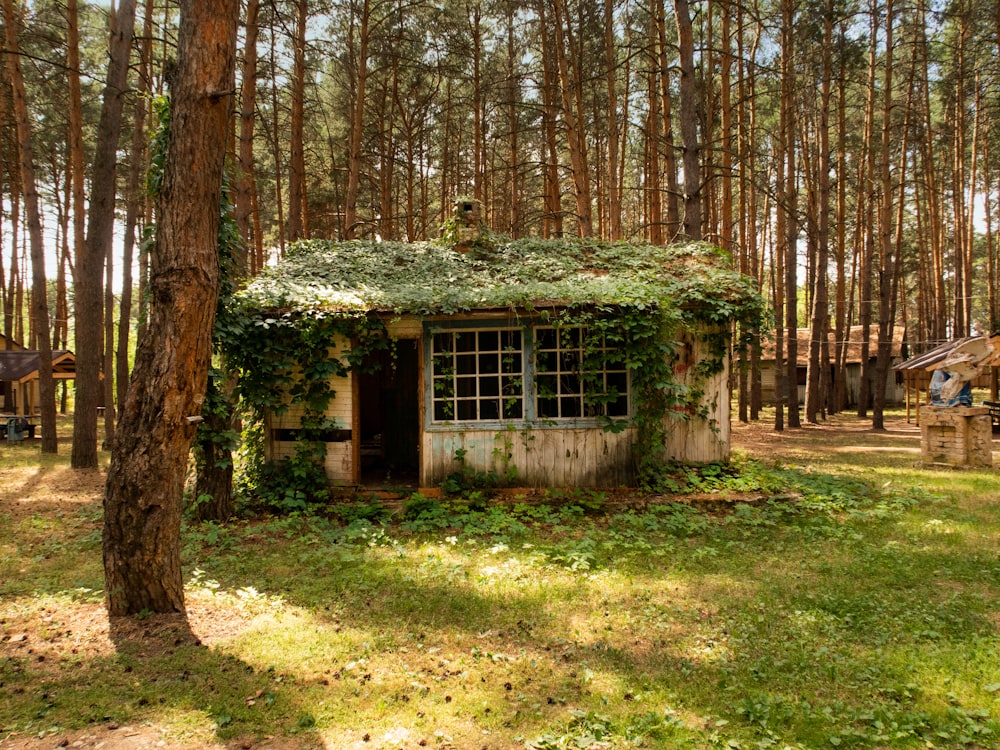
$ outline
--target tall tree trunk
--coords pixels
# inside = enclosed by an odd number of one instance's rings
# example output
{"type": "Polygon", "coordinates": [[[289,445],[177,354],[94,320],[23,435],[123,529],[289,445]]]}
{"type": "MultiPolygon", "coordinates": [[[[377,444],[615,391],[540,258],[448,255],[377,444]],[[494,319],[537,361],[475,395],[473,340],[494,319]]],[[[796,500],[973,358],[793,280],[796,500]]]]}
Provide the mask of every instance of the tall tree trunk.
{"type": "Polygon", "coordinates": [[[263,262],[262,238],[253,229],[253,198],[256,193],[255,166],[253,143],[256,109],[259,0],[248,0],[245,23],[246,31],[241,80],[239,148],[239,172],[235,194],[235,217],[245,249],[236,262],[236,272],[238,276],[254,275],[262,268],[263,262]]]}
{"type": "Polygon", "coordinates": [[[588,237],[593,235],[591,196],[586,136],[583,131],[582,104],[580,93],[582,71],[578,70],[575,64],[571,65],[571,59],[575,59],[572,53],[575,46],[569,17],[564,0],[552,0],[553,11],[555,54],[562,96],[562,117],[565,127],[573,180],[579,236],[588,237]]]}
{"type": "Polygon", "coordinates": [[[348,155],[348,168],[345,211],[345,239],[355,239],[358,223],[357,204],[359,200],[362,139],[365,111],[364,107],[367,91],[368,57],[370,9],[369,0],[362,0],[359,19],[352,16],[350,21],[348,74],[351,85],[348,155]],[[355,38],[357,46],[355,50],[355,38]]]}
{"type": "Polygon", "coordinates": [[[607,100],[607,122],[608,154],[607,158],[606,183],[608,227],[608,240],[617,241],[622,238],[622,207],[621,192],[617,177],[619,170],[619,140],[620,134],[617,85],[617,51],[615,36],[615,0],[604,0],[604,29],[605,81],[607,100]]]}
{"type": "Polygon", "coordinates": [[[548,0],[538,0],[537,10],[543,74],[542,97],[543,101],[542,118],[545,145],[543,150],[544,159],[543,220],[542,237],[561,236],[563,229],[559,167],[559,152],[557,140],[557,124],[558,116],[557,93],[559,84],[558,73],[554,59],[555,36],[548,18],[550,12],[548,0]]]}
{"type": "MultiPolygon", "coordinates": [[[[134,280],[132,271],[136,234],[140,218],[145,219],[144,209],[148,198],[142,181],[146,159],[146,97],[135,98],[133,111],[131,157],[128,182],[122,268],[122,293],[119,312],[118,347],[116,354],[116,403],[121,405],[124,401],[128,386],[130,362],[129,355],[133,288],[134,280]]],[[[151,65],[154,0],[145,0],[143,19],[143,34],[140,49],[138,84],[140,91],[151,94],[151,65]]]]}
{"type": "Polygon", "coordinates": [[[152,296],[149,325],[137,351],[135,368],[115,439],[105,495],[104,560],[108,611],[113,617],[141,612],[184,612],[184,599],[180,560],[180,524],[184,477],[195,427],[190,418],[200,414],[211,356],[211,335],[219,286],[217,243],[221,187],[234,72],[238,0],[181,0],[177,69],[172,83],[170,132],[159,203],[158,224],[150,278],[152,296]]]}
{"type": "Polygon", "coordinates": [[[658,105],[662,112],[662,123],[660,135],[663,143],[664,169],[666,181],[666,239],[671,242],[682,230],[679,205],[680,191],[674,143],[673,112],[673,99],[670,86],[668,50],[671,48],[666,35],[666,24],[664,0],[653,0],[651,13],[656,22],[658,41],[656,47],[658,58],[657,68],[660,85],[660,101],[658,105]]]}
{"type": "MultiPolygon", "coordinates": [[[[873,430],[884,430],[884,411],[894,329],[898,281],[901,265],[897,256],[902,254],[894,241],[895,224],[894,193],[891,168],[893,132],[893,43],[894,33],[893,0],[886,0],[885,40],[882,117],[880,145],[880,173],[879,178],[882,198],[879,220],[879,334],[873,391],[873,430]]],[[[903,166],[906,158],[906,135],[908,128],[904,127],[904,141],[901,149],[903,166]]]]}
{"type": "Polygon", "coordinates": [[[694,60],[694,40],[688,0],[674,0],[674,5],[679,44],[680,70],[679,96],[680,124],[683,150],[684,192],[684,209],[683,232],[690,240],[702,239],[702,203],[700,149],[697,130],[698,120],[697,97],[694,60]]]}
{"type": "Polygon", "coordinates": [[[34,164],[33,139],[20,60],[18,33],[19,20],[12,0],[4,0],[2,5],[5,37],[7,74],[11,84],[14,116],[17,134],[21,183],[29,233],[32,274],[31,317],[39,356],[39,391],[42,437],[41,452],[55,454],[57,450],[55,392],[52,371],[52,355],[47,298],[47,284],[45,270],[45,253],[34,164]]]}
{"type": "Polygon", "coordinates": [[[798,361],[797,330],[798,326],[797,243],[798,237],[797,194],[795,97],[796,85],[794,46],[795,0],[782,0],[782,50],[781,59],[782,79],[781,88],[782,138],[785,157],[783,184],[783,210],[786,215],[784,236],[779,239],[784,253],[785,314],[787,335],[788,425],[793,428],[800,427],[798,388],[798,361]]]}
{"type": "Polygon", "coordinates": [[[76,469],[89,469],[97,467],[97,409],[101,395],[101,385],[104,289],[103,274],[105,261],[110,258],[114,229],[116,159],[135,17],[135,0],[120,0],[116,15],[110,17],[109,62],[96,143],[88,218],[86,242],[77,256],[76,287],[76,336],[77,348],[75,394],[74,430],[71,463],[76,469]]]}
{"type": "Polygon", "coordinates": [[[875,116],[878,20],[876,5],[873,0],[870,7],[870,35],[864,134],[862,168],[865,179],[860,179],[858,185],[858,196],[857,247],[860,257],[858,272],[859,299],[858,304],[859,321],[861,328],[861,368],[857,409],[858,417],[866,418],[871,394],[872,374],[870,344],[872,313],[874,242],[874,222],[873,201],[865,190],[866,180],[875,178],[874,149],[874,128],[875,116]]]}
{"type": "Polygon", "coordinates": [[[721,2],[722,24],[721,32],[722,38],[720,85],[721,138],[720,175],[721,201],[720,206],[720,247],[732,253],[736,246],[736,235],[733,208],[733,155],[734,151],[732,93],[731,71],[733,63],[731,29],[731,7],[728,1],[721,2]]]}
{"type": "Polygon", "coordinates": [[[822,75],[820,97],[818,132],[818,155],[816,167],[817,203],[815,214],[816,226],[816,245],[817,249],[812,300],[810,347],[807,374],[807,387],[805,411],[807,422],[816,423],[821,415],[825,416],[828,397],[827,385],[829,369],[829,295],[828,291],[830,182],[829,116],[832,86],[833,14],[832,2],[828,2],[824,16],[824,27],[822,53],[822,75]]]}
{"type": "MultiPolygon", "coordinates": [[[[846,408],[847,395],[846,380],[846,341],[849,335],[847,324],[846,233],[848,211],[847,198],[847,151],[846,82],[839,75],[838,89],[837,182],[836,261],[837,266],[834,335],[835,344],[832,404],[831,412],[838,413],[846,408]]],[[[838,58],[843,66],[846,22],[842,20],[838,35],[838,58]]]]}
{"type": "Polygon", "coordinates": [[[293,50],[293,69],[291,91],[291,112],[289,145],[288,218],[286,229],[290,243],[307,236],[305,229],[306,200],[305,177],[304,137],[305,63],[306,29],[308,10],[308,0],[295,0],[295,29],[292,40],[293,50]]]}

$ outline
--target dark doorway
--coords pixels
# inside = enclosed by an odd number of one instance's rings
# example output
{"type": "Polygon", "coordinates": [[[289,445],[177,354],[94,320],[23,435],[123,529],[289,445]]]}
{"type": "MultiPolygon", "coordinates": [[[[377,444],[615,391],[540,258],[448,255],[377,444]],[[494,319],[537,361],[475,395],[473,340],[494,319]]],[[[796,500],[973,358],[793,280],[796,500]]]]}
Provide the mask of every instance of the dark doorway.
{"type": "Polygon", "coordinates": [[[419,478],[419,371],[418,340],[405,339],[395,342],[395,352],[379,352],[370,356],[359,382],[361,439],[360,448],[360,478],[363,485],[417,485],[419,478]]]}

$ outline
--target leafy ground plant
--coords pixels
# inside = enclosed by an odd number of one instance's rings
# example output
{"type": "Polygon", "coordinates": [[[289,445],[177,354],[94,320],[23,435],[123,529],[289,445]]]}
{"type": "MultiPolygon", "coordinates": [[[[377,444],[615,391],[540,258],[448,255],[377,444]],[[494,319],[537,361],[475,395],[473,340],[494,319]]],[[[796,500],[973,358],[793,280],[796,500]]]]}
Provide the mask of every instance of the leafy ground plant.
{"type": "Polygon", "coordinates": [[[192,525],[184,534],[188,610],[186,618],[139,617],[109,624],[104,614],[100,559],[100,473],[83,480],[59,459],[40,461],[32,446],[0,446],[0,747],[47,748],[76,743],[123,748],[138,738],[167,747],[394,748],[988,748],[1000,745],[1000,655],[997,643],[998,546],[1000,481],[995,472],[940,472],[919,467],[918,432],[897,419],[888,433],[872,433],[860,422],[845,420],[778,435],[762,427],[737,427],[740,451],[733,468],[716,468],[678,482],[678,495],[650,497],[561,493],[485,505],[415,498],[387,517],[373,498],[360,498],[362,512],[251,518],[227,525],[192,525]]]}

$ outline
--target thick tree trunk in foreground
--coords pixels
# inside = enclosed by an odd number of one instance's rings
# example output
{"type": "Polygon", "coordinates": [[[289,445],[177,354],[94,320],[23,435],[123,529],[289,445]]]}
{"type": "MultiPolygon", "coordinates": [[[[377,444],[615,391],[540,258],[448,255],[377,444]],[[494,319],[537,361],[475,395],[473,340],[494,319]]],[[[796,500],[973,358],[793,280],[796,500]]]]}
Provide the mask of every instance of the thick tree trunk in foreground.
{"type": "Polygon", "coordinates": [[[104,559],[109,615],[118,616],[147,611],[164,613],[185,611],[180,561],[180,527],[183,483],[189,450],[197,427],[187,419],[200,414],[211,355],[211,338],[219,284],[217,237],[222,174],[233,83],[238,0],[182,0],[177,71],[172,86],[171,122],[164,178],[159,199],[157,236],[151,262],[149,324],[137,352],[132,379],[113,446],[105,496],[104,559]]]}

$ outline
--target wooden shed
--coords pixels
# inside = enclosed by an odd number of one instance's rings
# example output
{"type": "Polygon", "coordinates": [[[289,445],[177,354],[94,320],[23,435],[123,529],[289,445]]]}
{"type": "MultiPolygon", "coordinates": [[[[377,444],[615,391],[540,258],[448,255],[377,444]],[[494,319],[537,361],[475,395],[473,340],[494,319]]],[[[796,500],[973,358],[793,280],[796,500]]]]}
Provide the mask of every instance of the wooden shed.
{"type": "MultiPolygon", "coordinates": [[[[863,326],[851,326],[846,342],[838,342],[844,348],[847,407],[857,406],[861,380],[863,359],[862,354],[863,326]]],[[[763,348],[761,359],[762,400],[766,403],[775,403],[775,344],[773,335],[763,348]]],[[[810,328],[799,328],[797,332],[797,380],[800,404],[805,403],[810,340],[813,336],[810,328]]],[[[890,369],[886,385],[886,403],[891,404],[902,404],[905,396],[905,388],[901,377],[890,369]]],[[[903,326],[894,326],[895,334],[891,349],[893,366],[903,360],[903,326]]],[[[870,372],[873,376],[878,344],[878,326],[873,326],[870,330],[869,347],[870,372]]],[[[831,331],[827,334],[831,361],[834,356],[834,347],[838,345],[835,339],[835,332],[831,331]]],[[[831,380],[834,375],[831,363],[831,380]]]]}
{"type": "MultiPolygon", "coordinates": [[[[18,415],[32,415],[40,412],[40,400],[38,388],[40,353],[36,350],[6,349],[0,351],[0,382],[5,391],[9,390],[11,402],[11,410],[18,415]]],[[[75,356],[69,350],[53,350],[52,355],[53,378],[57,380],[68,380],[75,379],[75,356]]]]}
{"type": "MultiPolygon", "coordinates": [[[[638,368],[657,369],[636,352],[631,325],[657,334],[644,344],[657,352],[674,382],[669,394],[690,399],[664,407],[663,458],[686,462],[713,462],[729,458],[730,410],[726,348],[731,317],[763,306],[750,281],[734,273],[719,252],[701,245],[673,249],[597,242],[536,240],[493,244],[463,253],[444,243],[302,243],[238,297],[236,308],[257,343],[241,342],[232,355],[247,376],[267,365],[256,354],[303,320],[363,320],[364,336],[380,336],[386,344],[359,349],[357,334],[337,333],[324,342],[331,361],[350,364],[334,368],[324,386],[334,393],[317,419],[315,402],[294,374],[283,370],[272,392],[281,392],[263,412],[265,458],[276,463],[295,455],[305,419],[323,427],[310,433],[325,442],[324,463],[328,478],[336,485],[405,483],[435,487],[460,466],[497,474],[521,486],[624,486],[634,483],[650,396],[638,368]]],[[[291,364],[295,373],[317,367],[315,353],[291,364]]],[[[266,383],[254,386],[269,400],[266,383]]]]}

